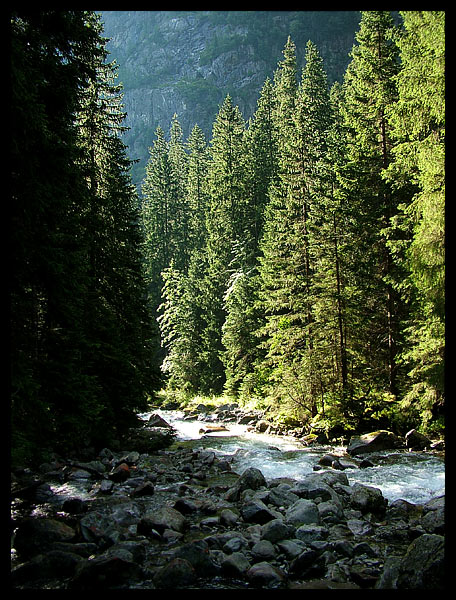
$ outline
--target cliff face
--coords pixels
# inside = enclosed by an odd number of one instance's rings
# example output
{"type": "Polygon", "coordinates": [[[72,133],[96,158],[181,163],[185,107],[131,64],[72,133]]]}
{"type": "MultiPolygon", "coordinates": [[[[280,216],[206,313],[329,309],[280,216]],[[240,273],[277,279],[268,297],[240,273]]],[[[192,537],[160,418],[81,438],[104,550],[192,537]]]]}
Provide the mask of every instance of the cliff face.
{"type": "Polygon", "coordinates": [[[302,66],[305,44],[310,39],[316,44],[323,58],[330,83],[341,79],[349,60],[348,54],[354,42],[354,34],[358,28],[360,16],[357,11],[101,11],[105,37],[110,39],[107,46],[111,59],[115,59],[119,65],[119,79],[123,83],[125,109],[128,115],[126,125],[131,129],[124,137],[131,159],[139,159],[133,170],[133,181],[138,184],[144,178],[144,170],[148,157],[148,147],[152,145],[155,129],[159,125],[168,133],[173,114],[177,113],[186,139],[195,123],[199,125],[210,140],[214,120],[223,99],[229,92],[246,120],[255,112],[259,93],[267,77],[272,77],[289,34],[296,43],[298,62],[302,66]]]}

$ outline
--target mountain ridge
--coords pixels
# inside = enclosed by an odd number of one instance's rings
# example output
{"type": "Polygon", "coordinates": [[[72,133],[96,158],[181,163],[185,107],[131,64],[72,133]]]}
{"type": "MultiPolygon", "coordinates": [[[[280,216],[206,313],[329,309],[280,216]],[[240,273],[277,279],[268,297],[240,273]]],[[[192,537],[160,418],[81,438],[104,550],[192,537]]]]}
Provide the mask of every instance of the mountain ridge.
{"type": "Polygon", "coordinates": [[[211,137],[212,126],[221,103],[229,92],[246,120],[253,115],[261,89],[267,77],[272,78],[287,38],[291,36],[296,45],[298,65],[303,66],[305,45],[309,38],[316,44],[322,56],[330,84],[343,78],[360,19],[359,11],[100,11],[105,36],[108,40],[109,61],[115,59],[119,66],[119,81],[123,84],[125,109],[127,113],[126,126],[130,128],[124,137],[131,159],[139,161],[132,168],[133,182],[140,185],[148,158],[148,148],[152,145],[156,128],[160,125],[167,135],[173,114],[177,114],[186,140],[195,123],[199,125],[209,141],[211,137]]]}

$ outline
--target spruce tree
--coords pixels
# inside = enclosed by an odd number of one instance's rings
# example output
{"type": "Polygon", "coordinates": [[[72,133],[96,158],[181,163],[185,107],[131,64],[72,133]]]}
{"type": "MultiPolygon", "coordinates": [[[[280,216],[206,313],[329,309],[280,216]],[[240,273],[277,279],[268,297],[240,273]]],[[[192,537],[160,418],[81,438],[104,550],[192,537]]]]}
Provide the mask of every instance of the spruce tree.
{"type": "MultiPolygon", "coordinates": [[[[391,129],[387,120],[387,111],[397,96],[395,77],[399,69],[398,50],[395,41],[395,29],[390,11],[364,11],[351,55],[352,60],[347,69],[344,82],[344,100],[342,112],[347,134],[346,165],[340,172],[345,189],[344,193],[352,213],[352,225],[351,234],[356,241],[348,258],[351,265],[350,279],[353,290],[350,313],[352,332],[350,351],[352,372],[363,398],[363,403],[369,402],[369,394],[378,395],[383,390],[396,398],[399,390],[397,353],[399,342],[399,322],[403,308],[390,282],[394,272],[394,264],[382,232],[396,212],[400,199],[382,177],[382,171],[390,165],[392,144],[391,129]]],[[[362,412],[364,408],[355,401],[349,410],[362,412]]]]}
{"type": "Polygon", "coordinates": [[[210,199],[207,217],[207,242],[206,246],[207,268],[205,273],[203,307],[206,323],[203,333],[204,358],[210,378],[210,390],[221,392],[225,380],[224,366],[222,359],[224,349],[222,343],[222,327],[226,317],[226,312],[223,299],[229,284],[230,276],[239,267],[244,241],[245,230],[246,202],[245,127],[244,121],[238,107],[233,105],[230,96],[226,96],[214,123],[211,145],[211,162],[208,175],[208,192],[210,199]]]}
{"type": "Polygon", "coordinates": [[[408,370],[408,377],[404,385],[404,406],[425,425],[442,412],[444,387],[445,275],[445,199],[445,13],[441,11],[403,11],[404,30],[398,41],[402,67],[396,78],[398,89],[398,99],[389,112],[389,121],[396,144],[392,150],[393,159],[385,174],[387,180],[407,194],[387,232],[388,242],[396,262],[400,265],[402,277],[394,281],[396,289],[411,305],[410,317],[404,322],[406,340],[402,358],[408,370]]]}

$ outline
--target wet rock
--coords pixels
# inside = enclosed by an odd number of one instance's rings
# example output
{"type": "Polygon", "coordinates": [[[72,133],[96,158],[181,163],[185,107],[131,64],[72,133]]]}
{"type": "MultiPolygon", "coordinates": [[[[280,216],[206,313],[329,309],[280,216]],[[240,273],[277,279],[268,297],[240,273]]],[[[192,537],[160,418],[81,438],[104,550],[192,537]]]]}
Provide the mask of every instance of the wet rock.
{"type": "Polygon", "coordinates": [[[347,453],[353,456],[390,449],[394,449],[403,447],[401,440],[392,432],[384,430],[377,431],[362,435],[358,437],[353,437],[350,442],[347,448],[347,453]]]}
{"type": "Polygon", "coordinates": [[[305,543],[297,539],[287,539],[289,540],[284,540],[277,543],[277,545],[284,554],[288,560],[292,560],[301,554],[305,547],[305,543]]]}
{"type": "Polygon", "coordinates": [[[75,574],[71,582],[71,588],[83,590],[121,588],[128,585],[135,580],[140,580],[143,576],[143,570],[134,562],[118,556],[106,555],[102,555],[78,564],[75,574]]]}
{"type": "Polygon", "coordinates": [[[149,481],[145,481],[147,482],[142,483],[131,492],[131,496],[134,497],[140,497],[149,496],[153,495],[155,491],[155,486],[149,481]]]}
{"type": "Polygon", "coordinates": [[[241,475],[237,483],[239,490],[242,491],[247,489],[256,490],[267,486],[267,484],[263,474],[258,468],[250,467],[245,470],[241,475]]]}
{"type": "Polygon", "coordinates": [[[45,518],[27,518],[18,528],[15,535],[15,547],[19,554],[25,557],[29,557],[40,553],[49,548],[55,542],[68,542],[73,540],[76,536],[76,532],[73,528],[61,521],[45,518]]]}
{"type": "Polygon", "coordinates": [[[353,508],[360,510],[363,514],[372,513],[379,516],[383,516],[385,513],[388,501],[383,496],[381,490],[370,486],[366,486],[358,483],[353,484],[353,490],[350,501],[353,508]]]}
{"type": "Polygon", "coordinates": [[[233,553],[223,558],[221,562],[221,566],[222,570],[226,575],[236,577],[240,577],[244,575],[248,570],[251,566],[250,562],[242,552],[233,552],[233,553]]]}
{"type": "Polygon", "coordinates": [[[329,530],[325,527],[317,525],[301,525],[296,531],[296,538],[308,545],[316,541],[326,540],[329,534],[329,530]]]}
{"type": "Polygon", "coordinates": [[[209,550],[209,544],[204,540],[199,540],[182,545],[173,552],[173,558],[185,559],[187,561],[191,564],[197,575],[204,577],[212,576],[218,573],[219,569],[212,559],[209,550]]]}
{"type": "Polygon", "coordinates": [[[261,500],[257,499],[253,499],[242,505],[240,511],[243,518],[245,522],[251,523],[264,524],[276,518],[278,516],[268,508],[261,500]]]}
{"type": "Polygon", "coordinates": [[[273,545],[269,540],[263,539],[254,544],[251,550],[253,556],[256,562],[266,561],[275,559],[277,554],[275,549],[273,545]]]}
{"type": "Polygon", "coordinates": [[[261,562],[252,566],[247,572],[247,578],[252,585],[256,587],[277,588],[282,586],[286,580],[286,575],[282,570],[266,562],[261,562]]]}
{"type": "Polygon", "coordinates": [[[275,543],[288,538],[294,537],[295,527],[291,525],[286,523],[281,519],[273,519],[262,526],[261,535],[262,539],[267,540],[270,542],[275,543]]]}
{"type": "Polygon", "coordinates": [[[185,588],[196,580],[196,574],[194,569],[190,563],[186,560],[181,558],[174,558],[156,573],[153,580],[156,587],[160,589],[172,589],[185,588]]]}
{"type": "Polygon", "coordinates": [[[72,577],[74,574],[78,565],[84,560],[81,556],[75,553],[61,550],[53,550],[46,553],[35,556],[30,560],[12,569],[11,578],[13,585],[23,585],[35,581],[52,579],[64,577],[72,577]]]}
{"type": "Polygon", "coordinates": [[[123,462],[117,466],[110,475],[110,479],[115,482],[118,483],[126,481],[130,476],[130,469],[128,463],[123,462]]]}
{"type": "Polygon", "coordinates": [[[379,589],[391,588],[400,589],[423,589],[436,590],[445,589],[444,554],[444,536],[432,534],[423,534],[410,544],[404,557],[399,561],[389,562],[376,586],[379,589]]]}
{"type": "Polygon", "coordinates": [[[301,554],[291,561],[289,569],[289,573],[297,577],[305,578],[323,576],[325,571],[324,559],[320,559],[320,554],[316,550],[308,548],[304,550],[301,554]]]}
{"type": "Polygon", "coordinates": [[[173,429],[173,427],[162,417],[158,414],[157,413],[153,413],[149,418],[147,422],[149,427],[156,427],[173,429]]]}
{"type": "Polygon", "coordinates": [[[220,520],[221,524],[230,527],[235,525],[239,522],[240,518],[238,514],[229,509],[225,509],[221,511],[220,516],[220,520]]]}
{"type": "Polygon", "coordinates": [[[148,511],[141,519],[138,525],[138,531],[143,534],[148,535],[154,530],[161,534],[167,529],[170,529],[182,533],[186,525],[186,519],[180,512],[173,508],[169,507],[163,507],[156,510],[148,511]]]}
{"type": "Polygon", "coordinates": [[[286,512],[285,517],[286,521],[291,524],[297,526],[305,524],[320,524],[320,515],[316,504],[310,500],[304,499],[300,499],[289,507],[286,512]]]}
{"type": "Polygon", "coordinates": [[[414,428],[406,433],[405,438],[406,448],[414,450],[424,450],[425,448],[429,448],[431,444],[431,440],[424,435],[420,433],[414,428]]]}

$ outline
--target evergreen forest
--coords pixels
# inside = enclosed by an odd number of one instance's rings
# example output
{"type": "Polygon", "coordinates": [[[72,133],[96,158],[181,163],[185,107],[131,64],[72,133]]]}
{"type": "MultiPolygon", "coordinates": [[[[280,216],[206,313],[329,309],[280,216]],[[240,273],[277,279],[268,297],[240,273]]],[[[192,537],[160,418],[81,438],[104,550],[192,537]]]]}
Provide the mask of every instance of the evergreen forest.
{"type": "Polygon", "coordinates": [[[441,11],[401,11],[399,24],[389,11],[362,11],[344,80],[329,86],[321,55],[313,41],[306,42],[304,66],[298,65],[296,43],[289,37],[272,77],[265,80],[254,115],[247,122],[228,94],[220,105],[209,141],[197,123],[185,141],[177,113],[166,132],[159,126],[150,142],[149,157],[140,192],[131,184],[131,166],[122,137],[125,115],[115,62],[110,62],[100,19],[94,11],[16,10],[11,13],[11,439],[13,460],[20,463],[43,457],[47,452],[106,446],[136,423],[138,413],[162,399],[183,404],[196,397],[220,397],[265,410],[279,422],[337,434],[387,428],[403,432],[415,427],[428,433],[442,432],[444,423],[445,277],[445,13],[441,11]]]}

